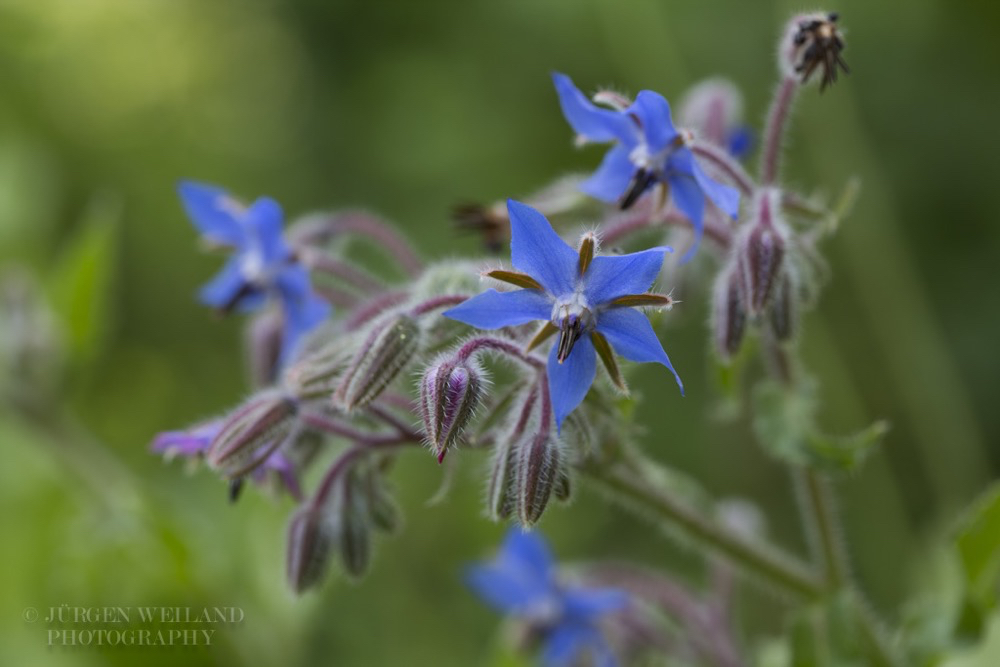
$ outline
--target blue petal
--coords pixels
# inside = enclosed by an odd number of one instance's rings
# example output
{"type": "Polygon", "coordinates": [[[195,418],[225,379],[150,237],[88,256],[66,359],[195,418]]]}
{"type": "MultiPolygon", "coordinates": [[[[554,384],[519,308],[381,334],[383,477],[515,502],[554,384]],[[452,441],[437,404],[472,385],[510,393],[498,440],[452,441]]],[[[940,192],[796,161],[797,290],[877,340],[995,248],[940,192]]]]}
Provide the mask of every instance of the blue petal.
{"type": "Polygon", "coordinates": [[[308,333],[327,318],[331,311],[330,305],[312,291],[307,271],[299,265],[294,265],[277,276],[276,285],[284,307],[285,317],[285,326],[282,339],[282,348],[279,363],[282,368],[291,360],[302,337],[308,333]]]}
{"type": "Polygon", "coordinates": [[[550,590],[535,578],[523,572],[502,567],[495,564],[480,566],[474,566],[467,569],[465,575],[465,582],[473,591],[487,603],[500,611],[508,613],[525,613],[536,607],[543,605],[550,594],[550,590]]]}
{"type": "Polygon", "coordinates": [[[710,178],[701,168],[696,161],[692,159],[693,175],[704,194],[721,210],[735,220],[738,216],[739,210],[740,194],[737,189],[717,182],[710,178]]]}
{"type": "Polygon", "coordinates": [[[509,292],[500,292],[490,289],[444,312],[443,315],[481,329],[492,329],[523,324],[536,320],[550,320],[553,301],[540,290],[532,289],[522,289],[509,292]]]}
{"type": "Polygon", "coordinates": [[[595,619],[605,614],[623,609],[629,604],[629,597],[627,593],[621,590],[613,589],[572,589],[566,591],[563,596],[565,612],[568,616],[581,621],[595,619]]]}
{"type": "Polygon", "coordinates": [[[199,297],[202,302],[214,308],[221,308],[231,305],[232,301],[247,283],[242,274],[240,256],[233,256],[227,262],[219,273],[208,283],[199,290],[199,297]]]}
{"type": "Polygon", "coordinates": [[[667,147],[677,136],[677,132],[672,122],[669,103],[662,95],[648,90],[644,90],[639,93],[634,102],[627,111],[636,115],[639,119],[642,127],[642,131],[650,154],[658,153],[667,147]]]}
{"type": "Polygon", "coordinates": [[[263,197],[256,200],[246,211],[243,219],[248,229],[254,233],[260,244],[259,250],[266,266],[272,266],[285,260],[290,252],[282,237],[283,214],[280,206],[274,199],[263,197]]]}
{"type": "Polygon", "coordinates": [[[600,165],[592,176],[580,184],[579,188],[583,192],[597,199],[607,202],[615,202],[620,199],[628,187],[637,168],[630,160],[630,149],[621,144],[614,147],[607,152],[600,165]]]}
{"type": "Polygon", "coordinates": [[[593,142],[606,142],[626,138],[632,133],[631,120],[625,115],[619,112],[600,108],[591,103],[581,91],[577,89],[569,77],[553,71],[552,76],[564,116],[576,133],[593,142]]]}
{"type": "Polygon", "coordinates": [[[515,268],[533,277],[551,294],[558,297],[573,291],[579,263],[578,255],[554,230],[546,218],[536,210],[522,203],[508,199],[508,210],[511,227],[511,253],[512,263],[515,268]]]}
{"type": "Polygon", "coordinates": [[[729,153],[734,157],[738,159],[744,157],[749,154],[753,147],[754,143],[754,136],[752,131],[747,125],[741,125],[729,131],[727,139],[727,148],[729,153]]]}
{"type": "Polygon", "coordinates": [[[583,400],[594,380],[596,373],[596,354],[589,336],[584,336],[578,339],[569,355],[561,365],[557,360],[557,345],[553,343],[548,362],[548,376],[550,395],[557,424],[557,430],[561,430],[561,423],[583,400]]]}
{"type": "Polygon", "coordinates": [[[601,641],[595,629],[587,626],[571,623],[564,623],[554,628],[548,635],[542,654],[542,663],[547,667],[567,667],[573,664],[580,651],[588,646],[601,641]]]}
{"type": "Polygon", "coordinates": [[[500,551],[499,559],[514,568],[533,573],[541,580],[547,581],[551,579],[553,568],[553,559],[546,543],[537,533],[526,531],[518,527],[510,527],[500,551]]]}
{"type": "Polygon", "coordinates": [[[664,253],[672,250],[667,247],[657,247],[640,252],[617,256],[611,255],[594,257],[584,278],[584,293],[589,303],[595,306],[625,295],[640,294],[648,290],[658,276],[662,266],[664,253]]]}
{"type": "Polygon", "coordinates": [[[599,313],[596,329],[605,336],[615,351],[627,359],[637,362],[659,362],[671,370],[683,394],[683,385],[645,314],[633,308],[615,308],[599,313]]]}
{"type": "Polygon", "coordinates": [[[187,215],[199,231],[207,238],[215,242],[236,247],[242,247],[245,234],[243,228],[235,216],[238,205],[225,190],[216,187],[189,181],[183,181],[178,184],[178,192],[187,215]]]}
{"type": "Polygon", "coordinates": [[[686,174],[674,172],[667,177],[670,188],[670,194],[676,207],[688,218],[692,225],[694,236],[694,240],[691,247],[682,258],[682,262],[688,262],[698,249],[703,234],[704,194],[695,179],[686,174]]]}

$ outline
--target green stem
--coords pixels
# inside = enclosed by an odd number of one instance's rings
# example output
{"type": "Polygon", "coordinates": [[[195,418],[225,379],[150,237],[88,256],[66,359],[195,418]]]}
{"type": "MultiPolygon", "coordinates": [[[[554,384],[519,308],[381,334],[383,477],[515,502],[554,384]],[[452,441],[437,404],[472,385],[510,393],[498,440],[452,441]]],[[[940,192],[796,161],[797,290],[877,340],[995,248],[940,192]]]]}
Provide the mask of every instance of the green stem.
{"type": "Polygon", "coordinates": [[[847,559],[838,536],[839,531],[832,503],[828,481],[816,471],[809,468],[795,470],[805,498],[808,521],[816,539],[823,563],[827,582],[831,589],[836,590],[843,588],[849,583],[847,559]]]}
{"type": "Polygon", "coordinates": [[[611,492],[613,496],[640,513],[654,518],[683,535],[727,558],[750,573],[778,589],[794,596],[818,601],[825,593],[825,587],[806,566],[793,557],[769,546],[747,540],[696,509],[649,484],[643,476],[622,465],[591,462],[583,465],[581,470],[600,486],[611,492]]]}

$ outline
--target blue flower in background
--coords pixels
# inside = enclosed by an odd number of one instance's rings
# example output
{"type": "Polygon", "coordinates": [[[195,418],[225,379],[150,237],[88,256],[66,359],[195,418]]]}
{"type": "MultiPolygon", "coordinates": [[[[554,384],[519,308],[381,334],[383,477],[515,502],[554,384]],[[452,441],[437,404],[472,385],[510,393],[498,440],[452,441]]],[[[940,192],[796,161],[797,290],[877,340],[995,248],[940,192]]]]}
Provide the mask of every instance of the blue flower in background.
{"type": "Polygon", "coordinates": [[[527,622],[540,631],[544,641],[542,657],[544,664],[550,667],[559,667],[572,664],[582,654],[589,651],[594,664],[603,667],[616,665],[615,658],[600,631],[598,624],[602,616],[624,609],[629,601],[625,592],[617,590],[566,586],[558,581],[554,563],[544,540],[536,534],[523,532],[515,526],[508,533],[495,561],[470,567],[466,576],[467,583],[483,600],[498,610],[527,622]]]}
{"type": "Polygon", "coordinates": [[[739,192],[734,188],[715,182],[701,169],[687,145],[685,137],[674,128],[668,102],[660,94],[647,90],[641,91],[629,107],[621,111],[597,107],[563,74],[553,73],[553,78],[564,116],[578,135],[587,141],[602,143],[617,142],[605,156],[597,171],[579,187],[586,193],[605,202],[618,202],[623,209],[628,208],[655,183],[667,185],[675,206],[691,221],[697,239],[688,256],[695,250],[703,229],[704,201],[706,197],[733,219],[737,218],[739,206],[739,192]]]}
{"type": "Polygon", "coordinates": [[[294,259],[293,254],[282,236],[283,213],[276,201],[266,197],[258,198],[250,207],[245,207],[220,188],[192,182],[181,182],[178,189],[186,212],[193,223],[209,242],[233,248],[234,254],[215,278],[200,290],[200,299],[206,304],[225,312],[254,310],[262,306],[270,296],[277,296],[284,312],[281,364],[288,361],[301,337],[325,319],[330,314],[330,306],[313,292],[306,269],[294,259]]]}
{"type": "Polygon", "coordinates": [[[494,329],[541,320],[547,322],[528,349],[558,332],[560,338],[552,347],[548,360],[548,383],[557,425],[583,400],[596,376],[596,358],[599,354],[616,384],[624,390],[612,349],[631,361],[661,363],[671,371],[681,387],[680,380],[646,316],[632,306],[668,306],[670,297],[646,293],[660,272],[666,246],[626,255],[593,257],[595,241],[591,235],[585,236],[579,254],[559,237],[542,214],[525,204],[508,200],[508,210],[511,227],[511,262],[517,271],[491,271],[487,275],[524,288],[506,293],[491,289],[442,314],[481,329],[494,329]]]}

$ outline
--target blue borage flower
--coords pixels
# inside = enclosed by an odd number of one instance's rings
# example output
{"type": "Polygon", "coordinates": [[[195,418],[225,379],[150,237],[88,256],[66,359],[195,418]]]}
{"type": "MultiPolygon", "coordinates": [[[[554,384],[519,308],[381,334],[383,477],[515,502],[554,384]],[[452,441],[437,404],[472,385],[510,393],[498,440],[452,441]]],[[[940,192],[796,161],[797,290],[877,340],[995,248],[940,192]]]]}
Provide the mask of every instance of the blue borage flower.
{"type": "Polygon", "coordinates": [[[469,567],[466,576],[467,584],[486,602],[500,611],[522,619],[542,633],[544,643],[542,661],[549,667],[559,667],[576,664],[575,660],[586,652],[590,653],[593,665],[610,667],[616,664],[615,658],[601,633],[598,624],[602,616],[624,609],[630,603],[627,594],[619,590],[565,586],[558,581],[552,557],[544,540],[535,533],[527,533],[514,526],[508,533],[495,560],[486,564],[469,567]]]}
{"type": "Polygon", "coordinates": [[[225,312],[234,310],[249,311],[262,307],[269,296],[277,296],[283,309],[284,324],[280,365],[284,365],[290,358],[301,337],[325,319],[330,314],[330,306],[312,291],[308,272],[295,258],[282,236],[283,212],[273,199],[262,197],[246,208],[225,191],[213,186],[186,181],[180,183],[178,189],[184,207],[192,222],[208,241],[234,249],[234,254],[215,278],[200,290],[200,299],[206,304],[225,312]]]}
{"type": "Polygon", "coordinates": [[[737,218],[739,206],[739,192],[734,188],[715,182],[699,166],[687,144],[687,137],[674,128],[668,102],[660,94],[647,90],[641,91],[631,105],[620,111],[598,107],[591,103],[566,75],[553,73],[553,79],[563,113],[570,125],[583,140],[600,143],[617,142],[605,156],[597,171],[579,186],[582,191],[602,201],[617,202],[625,210],[656,183],[665,184],[675,205],[691,222],[695,233],[695,242],[685,259],[695,251],[703,231],[704,201],[706,197],[733,219],[737,218]]]}
{"type": "Polygon", "coordinates": [[[596,240],[592,234],[585,234],[578,253],[559,237],[542,214],[525,204],[508,199],[508,210],[511,227],[511,261],[516,271],[494,270],[486,275],[524,288],[510,292],[486,291],[443,313],[449,317],[481,329],[495,329],[540,320],[547,322],[529,345],[530,350],[558,331],[559,338],[550,351],[547,368],[550,394],[558,427],[583,399],[596,376],[596,356],[600,356],[614,382],[624,391],[625,387],[612,350],[633,361],[661,363],[671,371],[682,388],[681,382],[647,318],[635,306],[670,306],[670,297],[646,292],[659,274],[667,247],[659,247],[636,253],[617,256],[594,256],[596,240]]]}
{"type": "MultiPolygon", "coordinates": [[[[168,459],[179,456],[191,459],[202,459],[220,431],[224,420],[216,419],[202,423],[184,431],[166,431],[158,434],[151,445],[151,450],[164,456],[168,459]]],[[[259,483],[264,483],[269,472],[275,472],[291,496],[300,502],[303,497],[295,465],[279,448],[271,453],[264,461],[251,472],[252,479],[259,483]]]]}

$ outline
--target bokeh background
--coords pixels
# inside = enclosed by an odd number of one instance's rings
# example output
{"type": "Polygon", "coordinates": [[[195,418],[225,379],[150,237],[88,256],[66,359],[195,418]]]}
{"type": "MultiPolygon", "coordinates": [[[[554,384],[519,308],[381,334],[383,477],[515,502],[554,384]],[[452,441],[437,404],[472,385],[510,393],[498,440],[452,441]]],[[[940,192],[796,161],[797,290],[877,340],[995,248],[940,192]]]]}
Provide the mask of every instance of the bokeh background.
{"type": "MultiPolygon", "coordinates": [[[[245,0],[0,0],[0,270],[7,292],[34,294],[51,308],[54,339],[32,335],[39,358],[65,369],[50,391],[66,399],[32,415],[0,407],[0,637],[0,664],[191,664],[495,665],[498,619],[462,588],[461,565],[490,554],[504,529],[481,518],[480,457],[467,453],[446,502],[430,505],[442,472],[426,453],[406,456],[393,477],[408,519],[402,535],[380,542],[372,573],[359,585],[332,578],[319,591],[296,599],[283,584],[284,533],[291,502],[249,490],[235,506],[226,501],[226,487],[207,471],[188,475],[147,452],[153,434],[223,411],[246,392],[238,319],[219,320],[195,302],[195,291],[215,272],[219,258],[201,253],[173,189],[181,177],[218,183],[248,198],[269,193],[292,215],[362,205],[397,222],[429,258],[479,253],[477,239],[455,236],[447,213],[455,202],[523,196],[565,172],[593,168],[602,152],[574,150],[549,80],[550,70],[566,71],[584,88],[655,89],[672,99],[703,77],[725,74],[743,88],[747,121],[758,128],[775,81],[774,42],[798,2],[559,0],[380,2],[245,0]],[[22,609],[61,606],[236,606],[246,613],[240,627],[219,629],[213,647],[189,650],[49,649],[44,622],[26,623],[22,609]]],[[[1000,49],[996,3],[917,0],[879,3],[839,0],[852,75],[821,96],[813,88],[802,96],[788,144],[787,180],[798,188],[835,195],[853,175],[863,183],[855,211],[825,248],[834,272],[818,307],[806,318],[802,351],[821,383],[822,425],[845,434],[883,417],[893,425],[884,447],[861,472],[838,481],[843,521],[858,577],[882,614],[903,619],[917,584],[948,576],[935,544],[1000,467],[999,354],[997,179],[1000,49]]],[[[770,536],[789,549],[804,551],[790,481],[753,441],[745,417],[720,424],[707,356],[705,294],[693,290],[675,311],[667,348],[688,386],[683,400],[655,369],[639,369],[647,447],[662,461],[699,478],[714,495],[750,497],[768,514],[770,536]]],[[[573,506],[549,511],[542,528],[563,558],[630,557],[671,568],[697,586],[702,563],[583,488],[573,506]]],[[[751,649],[784,629],[780,613],[747,614],[751,649]]],[[[744,609],[780,610],[781,606],[750,591],[741,600],[744,609]]],[[[0,388],[25,381],[7,365],[0,388]]],[[[0,320],[9,340],[16,322],[0,320]]]]}

